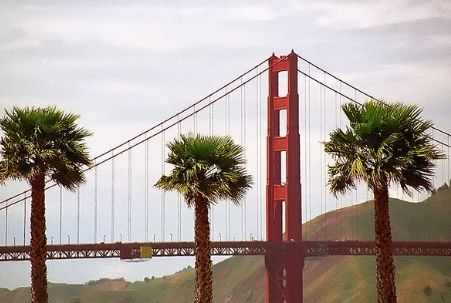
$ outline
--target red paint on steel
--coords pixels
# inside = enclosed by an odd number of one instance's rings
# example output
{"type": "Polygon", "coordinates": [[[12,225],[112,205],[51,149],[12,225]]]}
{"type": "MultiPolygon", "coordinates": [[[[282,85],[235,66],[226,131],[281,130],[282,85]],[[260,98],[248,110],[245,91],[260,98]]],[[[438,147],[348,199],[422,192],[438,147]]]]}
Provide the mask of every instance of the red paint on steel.
{"type": "Polygon", "coordinates": [[[279,58],[274,55],[269,58],[268,76],[269,80],[268,105],[267,162],[267,199],[266,203],[267,215],[266,221],[267,235],[267,240],[270,245],[283,245],[283,243],[293,243],[285,250],[269,251],[265,254],[267,303],[279,302],[296,303],[302,302],[303,293],[302,288],[302,271],[304,264],[303,250],[295,248],[300,245],[302,240],[301,201],[300,168],[299,104],[298,87],[297,56],[293,51],[287,56],[283,56],[279,58]],[[279,72],[287,72],[288,87],[286,96],[279,96],[279,72]],[[280,111],[286,111],[286,130],[281,130],[280,111]],[[285,169],[282,169],[281,153],[285,152],[285,169]],[[286,171],[286,176],[281,175],[282,171],[286,171]]]}

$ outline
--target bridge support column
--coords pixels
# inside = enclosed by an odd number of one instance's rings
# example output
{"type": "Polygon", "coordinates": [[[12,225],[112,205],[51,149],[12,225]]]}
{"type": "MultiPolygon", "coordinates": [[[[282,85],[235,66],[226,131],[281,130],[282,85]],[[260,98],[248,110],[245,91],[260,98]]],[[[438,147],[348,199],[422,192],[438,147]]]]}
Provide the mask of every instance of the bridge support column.
{"type": "Polygon", "coordinates": [[[274,248],[265,255],[265,263],[267,275],[266,282],[267,296],[266,303],[298,303],[303,301],[303,285],[302,272],[304,264],[304,256],[301,248],[302,236],[300,165],[299,107],[297,60],[297,55],[292,51],[288,56],[277,57],[273,55],[269,60],[268,124],[267,143],[267,177],[266,198],[267,216],[266,220],[267,240],[274,248]],[[281,72],[286,72],[287,84],[281,84],[288,87],[286,96],[279,96],[279,77],[281,72]],[[287,249],[283,250],[277,249],[277,244],[290,243],[287,249]]]}

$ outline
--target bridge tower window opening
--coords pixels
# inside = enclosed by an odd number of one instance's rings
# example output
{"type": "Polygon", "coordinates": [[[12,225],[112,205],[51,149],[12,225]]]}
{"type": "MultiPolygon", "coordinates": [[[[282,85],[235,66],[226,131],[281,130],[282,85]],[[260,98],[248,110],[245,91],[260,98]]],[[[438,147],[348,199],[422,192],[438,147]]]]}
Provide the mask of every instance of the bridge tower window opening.
{"type": "Polygon", "coordinates": [[[280,159],[280,166],[279,164],[280,172],[278,173],[279,181],[279,185],[283,186],[284,185],[286,184],[287,180],[287,152],[285,151],[281,151],[277,154],[279,154],[278,158],[280,159]]]}
{"type": "Polygon", "coordinates": [[[286,203],[287,202],[283,201],[278,202],[281,204],[281,213],[282,211],[281,220],[282,218],[281,227],[281,231],[283,238],[283,240],[287,240],[286,237],[287,225],[286,227],[287,222],[286,217],[286,203]]]}
{"type": "Polygon", "coordinates": [[[287,110],[285,109],[281,109],[278,111],[279,117],[279,137],[286,137],[287,133],[287,110]]]}
{"type": "Polygon", "coordinates": [[[278,89],[277,96],[280,97],[286,97],[288,94],[288,71],[286,70],[284,71],[282,71],[278,72],[278,89]]]}

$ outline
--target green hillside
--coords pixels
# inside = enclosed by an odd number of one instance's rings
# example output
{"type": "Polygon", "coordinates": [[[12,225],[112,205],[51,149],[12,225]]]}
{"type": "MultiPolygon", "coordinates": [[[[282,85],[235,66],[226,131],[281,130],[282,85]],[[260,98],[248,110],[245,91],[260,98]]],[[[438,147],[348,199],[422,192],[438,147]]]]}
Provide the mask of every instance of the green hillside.
{"type": "MultiPolygon", "coordinates": [[[[113,280],[105,279],[90,282],[84,285],[50,284],[49,289],[50,303],[69,303],[86,302],[92,303],[171,302],[189,303],[193,301],[194,273],[193,268],[187,268],[173,275],[131,283],[123,280],[113,280]]],[[[376,302],[375,275],[375,261],[373,256],[330,256],[326,257],[307,258],[304,270],[304,303],[326,303],[376,302]]],[[[429,240],[451,241],[451,189],[439,191],[422,203],[410,203],[394,199],[391,202],[391,215],[394,240],[429,240]]],[[[414,302],[418,303],[451,302],[451,257],[396,257],[398,303],[414,302]]],[[[214,266],[214,292],[215,302],[264,302],[264,279],[265,273],[263,257],[232,257],[214,266]]],[[[338,210],[320,216],[303,226],[306,239],[356,239],[369,240],[373,239],[373,217],[372,201],[338,210]]],[[[12,291],[0,288],[0,303],[20,303],[29,302],[29,288],[19,288],[12,291]]]]}
{"type": "MultiPolygon", "coordinates": [[[[390,211],[393,240],[406,241],[451,241],[451,224],[448,219],[451,218],[451,190],[448,189],[437,192],[421,203],[412,203],[396,199],[390,199],[390,211]]],[[[373,201],[369,201],[364,203],[330,212],[320,216],[303,225],[303,238],[307,240],[374,240],[374,214],[373,201]]]]}
{"type": "MultiPolygon", "coordinates": [[[[49,284],[49,303],[78,303],[82,302],[97,303],[120,303],[143,302],[161,303],[170,302],[193,302],[194,278],[194,271],[191,267],[173,275],[162,278],[150,279],[146,281],[128,282],[120,279],[116,280],[102,279],[98,281],[92,281],[84,285],[49,284]]],[[[228,299],[232,302],[264,302],[263,282],[264,270],[262,257],[238,257],[228,259],[214,266],[214,273],[215,301],[224,302],[228,299]]],[[[29,288],[19,288],[11,291],[0,292],[0,303],[21,303],[30,302],[29,288]]]]}

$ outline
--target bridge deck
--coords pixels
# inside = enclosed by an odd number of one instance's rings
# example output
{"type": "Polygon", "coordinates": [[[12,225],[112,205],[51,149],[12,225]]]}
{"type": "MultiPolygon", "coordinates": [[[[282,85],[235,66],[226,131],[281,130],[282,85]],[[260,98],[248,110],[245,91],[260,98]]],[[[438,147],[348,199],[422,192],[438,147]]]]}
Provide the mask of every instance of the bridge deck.
{"type": "MultiPolygon", "coordinates": [[[[375,255],[375,243],[371,241],[303,241],[299,243],[285,242],[277,244],[261,241],[238,241],[236,242],[212,242],[212,255],[220,256],[241,255],[262,255],[276,253],[282,250],[297,250],[304,253],[306,257],[337,255],[375,255]]],[[[47,247],[48,259],[109,258],[120,258],[125,260],[136,259],[141,259],[141,251],[148,251],[148,247],[152,247],[152,257],[190,256],[194,256],[194,242],[176,242],[122,243],[83,244],[59,245],[51,245],[47,247]]],[[[393,242],[394,255],[402,256],[451,256],[451,242],[393,242]]],[[[16,261],[29,260],[30,246],[5,246],[0,248],[0,261],[16,261]]]]}

